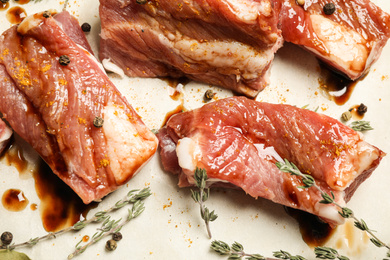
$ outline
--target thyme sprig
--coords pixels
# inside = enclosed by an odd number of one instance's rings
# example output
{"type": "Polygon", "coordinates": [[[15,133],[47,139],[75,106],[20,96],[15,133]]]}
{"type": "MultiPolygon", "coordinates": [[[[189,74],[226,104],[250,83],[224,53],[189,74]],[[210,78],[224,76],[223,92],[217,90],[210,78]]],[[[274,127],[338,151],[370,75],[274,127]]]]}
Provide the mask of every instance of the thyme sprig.
{"type": "Polygon", "coordinates": [[[209,238],[213,237],[212,236],[209,224],[210,220],[211,222],[216,220],[218,216],[215,214],[214,210],[210,212],[210,211],[204,204],[204,203],[209,197],[210,193],[210,189],[206,187],[206,182],[208,178],[206,171],[203,169],[196,168],[194,175],[194,176],[197,188],[198,187],[199,191],[195,191],[191,189],[191,194],[194,201],[200,205],[200,211],[202,219],[204,220],[209,238]]]}
{"type": "Polygon", "coordinates": [[[350,126],[353,130],[362,132],[363,131],[374,130],[373,126],[372,128],[369,121],[365,121],[361,120],[362,121],[355,121],[350,124],[350,126]]]}
{"type": "Polygon", "coordinates": [[[228,259],[231,260],[236,260],[241,259],[244,257],[249,260],[273,260],[280,259],[301,260],[305,260],[307,259],[303,257],[298,255],[294,256],[287,252],[282,250],[274,252],[273,251],[273,256],[277,258],[271,258],[265,257],[259,254],[251,254],[245,253],[242,244],[235,242],[231,245],[231,247],[226,243],[220,240],[214,240],[211,244],[211,249],[220,254],[221,255],[228,255],[228,259]]]}
{"type": "Polygon", "coordinates": [[[345,256],[340,255],[335,249],[328,247],[315,247],[315,249],[314,251],[316,255],[316,258],[323,259],[336,259],[336,258],[340,260],[349,260],[349,258],[345,256]]]}
{"type": "Polygon", "coordinates": [[[294,163],[290,162],[285,158],[284,162],[277,162],[276,165],[281,171],[292,174],[293,175],[302,177],[302,181],[305,185],[300,188],[308,188],[313,187],[320,192],[323,199],[319,203],[326,204],[332,204],[340,209],[339,214],[344,218],[350,218],[354,220],[355,227],[369,234],[370,240],[375,246],[380,247],[385,247],[390,251],[390,246],[379,239],[374,233],[375,231],[370,229],[367,225],[365,221],[362,219],[359,220],[354,214],[354,213],[351,209],[342,206],[335,201],[335,197],[333,193],[329,194],[325,192],[315,183],[314,178],[310,175],[302,173],[294,163]]]}
{"type": "Polygon", "coordinates": [[[56,232],[51,232],[43,236],[39,237],[32,238],[28,241],[22,243],[9,245],[5,246],[6,245],[0,245],[0,249],[7,249],[12,250],[19,247],[30,246],[34,246],[39,242],[48,239],[55,238],[60,235],[61,235],[70,231],[78,231],[84,228],[91,223],[97,223],[101,222],[106,221],[109,216],[108,213],[112,212],[125,206],[129,204],[134,204],[138,201],[142,200],[150,196],[151,192],[149,187],[147,187],[135,194],[139,190],[130,190],[127,194],[123,199],[119,201],[113,206],[106,210],[100,211],[95,214],[92,218],[79,221],[72,226],[61,230],[56,232]]]}
{"type": "Polygon", "coordinates": [[[75,245],[76,250],[68,256],[68,259],[71,259],[78,255],[82,254],[88,247],[106,237],[115,233],[120,232],[121,228],[133,219],[137,217],[143,212],[145,208],[144,203],[140,200],[136,200],[133,205],[131,210],[128,210],[128,215],[126,219],[120,223],[122,219],[116,220],[110,220],[110,216],[106,217],[106,218],[102,225],[94,235],[92,236],[91,241],[83,246],[79,246],[83,240],[82,238],[79,243],[75,245]]]}

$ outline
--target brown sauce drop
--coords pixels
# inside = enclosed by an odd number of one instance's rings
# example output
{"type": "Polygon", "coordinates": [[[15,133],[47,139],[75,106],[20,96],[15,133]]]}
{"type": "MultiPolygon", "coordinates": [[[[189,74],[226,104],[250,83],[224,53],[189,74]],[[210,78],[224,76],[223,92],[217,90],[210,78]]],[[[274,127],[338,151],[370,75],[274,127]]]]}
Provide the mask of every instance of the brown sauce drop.
{"type": "Polygon", "coordinates": [[[30,205],[30,209],[33,211],[37,210],[38,207],[36,203],[34,203],[30,205]]]}
{"type": "Polygon", "coordinates": [[[334,101],[338,105],[342,105],[346,103],[350,98],[357,83],[365,78],[364,76],[357,80],[353,81],[341,75],[336,73],[324,65],[322,64],[320,65],[321,73],[321,77],[319,80],[320,87],[330,99],[334,101]]]}
{"type": "Polygon", "coordinates": [[[76,195],[74,191],[55,175],[47,164],[41,160],[38,168],[33,174],[35,181],[35,186],[37,194],[41,201],[40,206],[41,217],[45,230],[49,232],[54,232],[73,225],[80,220],[85,218],[90,209],[97,207],[97,203],[92,203],[88,205],[85,205],[80,198],[76,195]]]}
{"type": "Polygon", "coordinates": [[[0,2],[0,11],[5,10],[9,8],[9,2],[5,3],[0,2]]]}
{"type": "Polygon", "coordinates": [[[183,104],[181,104],[178,106],[173,110],[168,112],[165,117],[162,124],[162,127],[165,126],[169,119],[174,115],[185,111],[183,104]]]}
{"type": "Polygon", "coordinates": [[[27,16],[27,15],[26,11],[23,8],[16,6],[11,8],[7,11],[6,16],[7,20],[12,24],[18,24],[22,22],[27,16]]]}
{"type": "Polygon", "coordinates": [[[355,105],[348,110],[351,112],[352,116],[355,120],[362,120],[364,118],[364,114],[358,112],[358,109],[360,105],[355,105]]]}
{"type": "MultiPolygon", "coordinates": [[[[180,78],[164,78],[168,85],[173,88],[176,89],[179,84],[181,84],[184,86],[190,82],[190,81],[188,78],[184,77],[180,78]]],[[[177,101],[178,100],[182,97],[182,93],[178,91],[174,90],[176,91],[171,95],[170,96],[173,100],[177,101]]]]}
{"type": "Polygon", "coordinates": [[[299,210],[285,207],[286,212],[295,219],[296,219],[299,224],[300,231],[303,239],[307,245],[311,247],[322,246],[327,242],[335,231],[335,229],[331,228],[329,224],[323,222],[316,216],[306,212],[299,210]]]}
{"type": "Polygon", "coordinates": [[[23,174],[27,168],[28,167],[28,163],[24,156],[22,147],[21,146],[19,142],[15,142],[14,140],[11,140],[10,144],[5,152],[3,156],[5,159],[6,164],[9,166],[13,166],[17,169],[20,174],[23,174]]]}
{"type": "Polygon", "coordinates": [[[25,209],[29,202],[22,191],[18,189],[9,189],[3,193],[2,200],[2,204],[6,210],[16,212],[21,211],[25,209]]]}

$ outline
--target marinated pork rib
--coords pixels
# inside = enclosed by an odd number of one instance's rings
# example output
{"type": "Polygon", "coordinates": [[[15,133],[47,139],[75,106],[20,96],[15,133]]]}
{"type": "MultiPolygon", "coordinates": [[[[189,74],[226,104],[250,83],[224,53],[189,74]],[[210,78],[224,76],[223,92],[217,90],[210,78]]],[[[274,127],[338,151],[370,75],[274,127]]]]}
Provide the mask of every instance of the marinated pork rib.
{"type": "Polygon", "coordinates": [[[183,187],[195,184],[193,175],[196,167],[205,169],[212,182],[230,183],[241,188],[251,196],[265,198],[289,207],[300,209],[317,215],[332,224],[341,224],[343,220],[334,205],[326,205],[318,202],[323,199],[316,188],[303,189],[298,187],[303,185],[300,178],[280,171],[274,164],[278,161],[289,160],[299,167],[302,172],[310,174],[315,178],[316,184],[329,194],[333,191],[336,201],[342,206],[349,200],[361,182],[370,176],[385,154],[380,150],[364,141],[361,135],[333,118],[310,111],[287,105],[278,105],[258,102],[242,97],[232,97],[208,104],[199,109],[174,115],[159,133],[162,162],[165,170],[179,174],[179,186],[183,187]]]}
{"type": "Polygon", "coordinates": [[[224,87],[249,96],[253,97],[268,84],[267,73],[276,51],[282,44],[280,31],[277,27],[278,21],[278,10],[274,9],[272,0],[192,0],[188,1],[180,0],[151,0],[139,5],[136,0],[100,0],[100,13],[102,29],[101,36],[100,56],[102,60],[109,59],[121,68],[128,76],[145,77],[179,77],[186,76],[194,80],[224,87]]]}
{"type": "Polygon", "coordinates": [[[296,0],[274,0],[282,5],[280,15],[280,22],[284,40],[301,46],[307,50],[313,53],[324,62],[351,79],[356,80],[367,72],[372,64],[378,59],[385,44],[390,36],[390,16],[368,0],[334,0],[330,2],[335,5],[336,10],[332,15],[326,15],[322,8],[331,1],[326,0],[310,1],[305,1],[304,7],[297,5],[296,0]]]}
{"type": "Polygon", "coordinates": [[[12,130],[0,119],[0,155],[1,155],[8,142],[12,135],[12,130]]]}
{"type": "Polygon", "coordinates": [[[45,18],[41,13],[26,18],[20,25],[15,26],[4,32],[0,39],[0,110],[15,132],[25,139],[42,157],[56,174],[76,192],[85,203],[100,199],[126,182],[144,165],[155,152],[157,145],[157,139],[145,125],[123,96],[118,91],[105,74],[100,65],[89,52],[90,48],[76,20],[67,13],[63,12],[54,17],[45,18]],[[71,62],[66,63],[65,54],[71,62]]]}

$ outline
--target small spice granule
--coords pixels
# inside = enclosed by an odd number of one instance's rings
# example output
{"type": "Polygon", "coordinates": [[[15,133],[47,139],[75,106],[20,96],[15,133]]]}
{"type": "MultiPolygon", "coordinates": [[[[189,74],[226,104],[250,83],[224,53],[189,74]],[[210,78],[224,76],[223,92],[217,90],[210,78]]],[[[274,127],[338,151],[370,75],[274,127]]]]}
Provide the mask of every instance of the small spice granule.
{"type": "Polygon", "coordinates": [[[121,233],[119,232],[115,232],[114,234],[113,232],[112,239],[115,241],[120,241],[122,238],[123,237],[121,233]]]}
{"type": "Polygon", "coordinates": [[[101,128],[102,127],[104,123],[104,119],[98,116],[96,117],[95,117],[93,121],[93,125],[97,128],[101,128]]]}
{"type": "Polygon", "coordinates": [[[5,231],[7,232],[3,232],[1,236],[1,242],[3,245],[7,245],[11,244],[12,240],[13,240],[13,236],[11,232],[5,231]]]}
{"type": "Polygon", "coordinates": [[[59,61],[60,65],[67,66],[69,63],[70,65],[70,58],[66,55],[61,55],[59,59],[59,61]]]}
{"type": "Polygon", "coordinates": [[[211,100],[215,95],[215,93],[211,90],[210,89],[206,91],[203,98],[205,102],[207,102],[211,100]]]}
{"type": "Polygon", "coordinates": [[[327,3],[323,8],[324,13],[327,15],[331,15],[335,12],[336,8],[334,4],[332,3],[327,3]]]}
{"type": "Polygon", "coordinates": [[[85,32],[90,32],[91,30],[91,25],[88,23],[83,23],[81,27],[82,31],[85,32]]]}
{"type": "Polygon", "coordinates": [[[106,244],[106,249],[109,251],[113,251],[117,248],[117,244],[115,240],[111,239],[107,241],[106,244]]]}
{"type": "Polygon", "coordinates": [[[341,118],[344,122],[349,121],[352,117],[352,115],[350,111],[347,111],[343,113],[341,117],[341,118]]]}
{"type": "Polygon", "coordinates": [[[357,108],[357,112],[361,115],[365,114],[367,111],[367,106],[362,103],[361,103],[359,107],[357,108]]]}
{"type": "Polygon", "coordinates": [[[51,12],[49,11],[44,11],[42,15],[43,15],[44,18],[49,18],[51,16],[51,12]]]}

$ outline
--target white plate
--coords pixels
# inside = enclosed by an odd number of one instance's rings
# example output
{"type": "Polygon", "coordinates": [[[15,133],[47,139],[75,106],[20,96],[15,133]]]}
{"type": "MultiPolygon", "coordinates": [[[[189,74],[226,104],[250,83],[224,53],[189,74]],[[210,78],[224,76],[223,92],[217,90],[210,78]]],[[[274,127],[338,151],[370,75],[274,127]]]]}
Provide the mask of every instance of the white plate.
{"type": "MultiPolygon", "coordinates": [[[[122,231],[124,237],[115,252],[106,252],[104,248],[105,241],[101,241],[86,250],[78,259],[228,259],[209,250],[210,243],[197,206],[190,197],[190,189],[178,189],[176,177],[162,171],[157,154],[143,170],[125,186],[106,198],[97,208],[90,211],[89,216],[99,210],[108,208],[133,188],[151,187],[153,195],[145,201],[146,209],[142,215],[125,226],[122,231]]],[[[389,76],[390,60],[390,44],[385,47],[381,57],[364,80],[358,83],[349,101],[340,107],[320,93],[318,80],[319,76],[319,67],[316,59],[291,44],[287,44],[278,52],[271,71],[271,85],[258,95],[257,100],[278,103],[284,103],[302,106],[309,104],[309,108],[321,107],[319,112],[338,118],[345,111],[354,105],[364,103],[369,107],[364,119],[370,121],[375,130],[365,133],[366,140],[382,149],[386,152],[390,152],[390,118],[388,114],[390,110],[390,80],[389,76]]],[[[256,253],[271,257],[273,251],[285,250],[293,254],[299,254],[310,259],[315,259],[312,249],[303,242],[296,220],[287,214],[283,207],[262,199],[256,200],[246,195],[241,191],[232,191],[214,190],[206,204],[210,209],[214,209],[219,216],[217,220],[210,224],[214,239],[222,240],[230,244],[236,241],[241,242],[247,252],[256,253]]],[[[388,186],[390,182],[390,159],[388,155],[369,179],[361,185],[348,205],[361,218],[386,242],[390,242],[390,225],[388,219],[390,215],[390,190],[388,186]]],[[[137,110],[150,129],[161,127],[166,114],[180,105],[180,101],[176,101],[171,98],[168,82],[157,79],[121,79],[114,75],[110,75],[111,79],[137,110]]],[[[327,244],[353,259],[384,259],[387,250],[375,248],[351,223],[339,227],[327,244]]],[[[29,206],[21,212],[9,212],[0,205],[0,232],[7,230],[12,232],[16,243],[23,242],[37,236],[46,234],[42,224],[39,210],[32,211],[29,206]]],[[[73,252],[75,244],[85,235],[91,236],[99,225],[91,225],[80,232],[67,234],[40,243],[32,248],[21,248],[17,250],[27,253],[32,259],[64,259],[73,252]]],[[[31,203],[41,204],[35,190],[33,178],[20,178],[17,170],[3,161],[0,165],[0,196],[7,189],[14,188],[22,190],[31,203]]],[[[79,19],[80,24],[88,21],[92,26],[92,30],[87,36],[93,48],[97,52],[100,25],[98,15],[98,0],[94,1],[71,1],[67,9],[79,19]]],[[[202,105],[202,96],[207,86],[191,82],[184,87],[184,107],[191,109],[202,105]]],[[[42,2],[20,5],[30,14],[48,9],[61,10],[64,1],[43,0],[42,2]]],[[[3,31],[11,26],[5,17],[6,11],[0,11],[0,30],[3,31]]],[[[390,13],[390,1],[373,0],[386,11],[390,13]]],[[[215,88],[218,98],[230,96],[231,92],[215,88]]],[[[127,210],[121,210],[112,215],[116,219],[126,216],[127,210]]]]}

